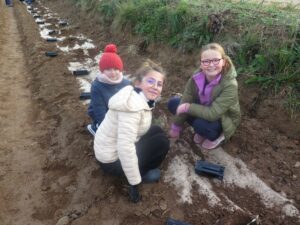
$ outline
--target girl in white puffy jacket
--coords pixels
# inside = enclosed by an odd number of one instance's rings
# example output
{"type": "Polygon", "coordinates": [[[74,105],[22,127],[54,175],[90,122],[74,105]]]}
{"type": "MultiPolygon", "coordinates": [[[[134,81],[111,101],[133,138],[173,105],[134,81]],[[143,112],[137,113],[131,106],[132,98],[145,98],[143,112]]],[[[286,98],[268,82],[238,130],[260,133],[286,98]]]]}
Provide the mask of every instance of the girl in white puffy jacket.
{"type": "Polygon", "coordinates": [[[169,149],[169,140],[160,127],[156,126],[151,126],[152,114],[151,110],[154,106],[155,101],[161,94],[165,77],[165,73],[161,67],[148,59],[137,71],[134,86],[127,86],[123,88],[109,100],[109,109],[95,135],[94,146],[95,155],[105,173],[117,176],[125,176],[130,184],[129,193],[130,197],[133,202],[137,202],[140,198],[137,187],[141,182],[154,182],[159,180],[160,176],[160,171],[158,168],[165,157],[169,149]]]}

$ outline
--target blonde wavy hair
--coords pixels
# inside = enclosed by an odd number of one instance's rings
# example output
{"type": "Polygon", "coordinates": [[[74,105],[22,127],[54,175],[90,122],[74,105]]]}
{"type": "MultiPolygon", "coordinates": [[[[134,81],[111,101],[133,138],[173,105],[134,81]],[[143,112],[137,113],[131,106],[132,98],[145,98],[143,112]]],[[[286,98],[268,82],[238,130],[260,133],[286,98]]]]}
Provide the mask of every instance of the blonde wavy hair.
{"type": "Polygon", "coordinates": [[[224,49],[220,44],[216,43],[211,43],[202,47],[200,51],[200,61],[201,59],[202,53],[207,50],[214,50],[219,52],[224,60],[225,60],[225,64],[222,70],[222,74],[224,75],[228,73],[228,71],[234,67],[234,66],[229,56],[227,55],[226,54],[224,49]]]}

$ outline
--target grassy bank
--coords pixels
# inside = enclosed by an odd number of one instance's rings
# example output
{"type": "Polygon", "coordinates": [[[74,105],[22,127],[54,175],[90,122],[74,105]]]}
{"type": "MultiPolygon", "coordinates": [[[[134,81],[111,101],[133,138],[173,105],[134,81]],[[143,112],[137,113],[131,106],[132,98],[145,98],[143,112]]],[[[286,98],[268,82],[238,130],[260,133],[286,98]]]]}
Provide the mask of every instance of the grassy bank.
{"type": "Polygon", "coordinates": [[[203,45],[210,42],[218,42],[223,45],[239,69],[239,74],[246,76],[246,83],[250,85],[258,85],[268,91],[275,93],[285,90],[287,106],[292,111],[300,111],[300,29],[299,25],[300,17],[299,10],[294,9],[292,5],[287,5],[283,8],[275,5],[264,5],[247,1],[234,2],[228,1],[218,1],[212,0],[208,1],[192,0],[105,0],[73,0],[85,10],[100,17],[103,23],[121,31],[130,32],[143,38],[146,45],[152,42],[161,42],[186,52],[197,50],[203,45]]]}

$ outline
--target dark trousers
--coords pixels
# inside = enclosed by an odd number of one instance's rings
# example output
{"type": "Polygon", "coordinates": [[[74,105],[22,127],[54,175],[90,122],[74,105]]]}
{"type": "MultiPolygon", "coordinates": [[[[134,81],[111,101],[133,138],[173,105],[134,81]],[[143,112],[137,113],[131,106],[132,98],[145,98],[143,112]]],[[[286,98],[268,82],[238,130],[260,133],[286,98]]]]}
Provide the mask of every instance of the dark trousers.
{"type": "MultiPolygon", "coordinates": [[[[220,119],[216,121],[211,122],[204,119],[192,117],[193,116],[189,116],[187,120],[188,124],[192,126],[193,127],[195,132],[203,137],[212,141],[218,138],[222,132],[222,128],[221,121],[220,119]]],[[[180,98],[176,96],[175,97],[171,97],[169,101],[168,102],[168,108],[170,112],[174,115],[176,114],[176,110],[180,103],[180,98]]]]}
{"type": "MultiPolygon", "coordinates": [[[[152,126],[145,135],[142,136],[140,140],[136,144],[136,152],[138,159],[138,163],[140,172],[142,176],[152,169],[158,168],[164,159],[170,147],[169,141],[167,137],[159,126],[152,126]]],[[[121,165],[120,160],[118,160],[112,163],[100,163],[101,167],[105,173],[116,176],[125,176],[124,172],[121,165]]]]}
{"type": "Polygon", "coordinates": [[[11,0],[5,0],[6,5],[11,5],[12,4],[11,0]]]}

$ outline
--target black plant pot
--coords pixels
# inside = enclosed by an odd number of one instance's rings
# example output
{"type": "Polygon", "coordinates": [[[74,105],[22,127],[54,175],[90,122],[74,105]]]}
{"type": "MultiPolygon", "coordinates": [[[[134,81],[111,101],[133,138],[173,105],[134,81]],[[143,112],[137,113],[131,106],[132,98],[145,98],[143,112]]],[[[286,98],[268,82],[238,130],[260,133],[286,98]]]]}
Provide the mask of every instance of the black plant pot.
{"type": "Polygon", "coordinates": [[[166,224],[167,225],[191,225],[191,224],[183,222],[178,220],[173,220],[175,219],[168,218],[166,224]]]}
{"type": "Polygon", "coordinates": [[[58,55],[58,53],[56,52],[47,51],[49,52],[45,52],[45,55],[49,57],[54,57],[58,55]]]}
{"type": "Polygon", "coordinates": [[[73,75],[76,76],[86,75],[89,74],[89,71],[84,69],[80,70],[73,71],[73,75]]]}
{"type": "Polygon", "coordinates": [[[82,92],[79,97],[80,100],[86,100],[91,99],[91,93],[89,92],[82,92]]]}
{"type": "Polygon", "coordinates": [[[57,38],[47,38],[46,41],[49,42],[57,42],[58,41],[57,38]]]}
{"type": "Polygon", "coordinates": [[[203,160],[197,160],[196,163],[195,168],[195,172],[199,175],[203,175],[208,176],[215,177],[221,180],[223,179],[225,167],[220,165],[211,163],[203,160]]]}
{"type": "Polygon", "coordinates": [[[57,23],[61,26],[66,26],[68,23],[65,21],[60,21],[57,23]]]}
{"type": "Polygon", "coordinates": [[[48,33],[48,35],[51,35],[56,33],[56,31],[54,30],[50,30],[48,33]]]}

